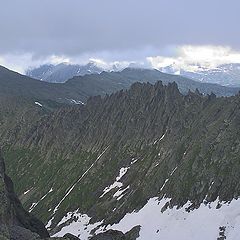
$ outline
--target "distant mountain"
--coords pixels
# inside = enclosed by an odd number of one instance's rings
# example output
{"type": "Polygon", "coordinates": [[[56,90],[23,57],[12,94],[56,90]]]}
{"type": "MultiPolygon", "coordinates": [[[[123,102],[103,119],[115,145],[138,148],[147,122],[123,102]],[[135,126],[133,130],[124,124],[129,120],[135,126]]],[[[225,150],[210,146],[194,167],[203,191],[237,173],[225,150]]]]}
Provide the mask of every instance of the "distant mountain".
{"type": "Polygon", "coordinates": [[[51,64],[47,64],[34,68],[30,68],[26,71],[26,75],[32,78],[39,79],[39,80],[54,83],[63,83],[72,78],[76,76],[82,76],[90,74],[99,74],[104,71],[107,72],[117,71],[121,71],[126,68],[134,68],[141,69],[144,65],[140,63],[132,62],[119,62],[107,63],[97,60],[92,59],[88,63],[84,65],[76,64],[62,63],[55,65],[51,64]]]}
{"type": "Polygon", "coordinates": [[[54,83],[56,84],[36,80],[9,70],[3,67],[0,67],[0,94],[27,98],[31,98],[33,102],[37,102],[44,105],[43,102],[50,101],[60,103],[71,104],[75,103],[79,104],[86,103],[87,99],[91,96],[110,94],[122,89],[128,89],[134,82],[146,82],[155,83],[160,80],[166,85],[167,83],[176,82],[180,90],[183,94],[187,94],[189,90],[194,91],[197,89],[204,94],[209,94],[214,93],[218,96],[229,96],[234,95],[239,92],[239,88],[225,87],[217,84],[203,83],[199,82],[180,76],[166,74],[156,70],[131,68],[127,68],[119,72],[103,72],[99,74],[89,74],[82,76],[78,76],[71,79],[64,83],[54,83]]]}
{"type": "MultiPolygon", "coordinates": [[[[129,90],[122,90],[104,97],[90,97],[85,105],[77,105],[65,107],[48,114],[36,116],[41,109],[34,112],[32,107],[22,111],[27,105],[17,100],[17,106],[13,111],[9,108],[1,110],[0,143],[3,148],[8,173],[14,181],[17,192],[25,207],[39,217],[51,232],[52,236],[62,236],[68,231],[83,240],[88,240],[95,232],[94,240],[107,239],[141,240],[206,239],[238,239],[239,233],[240,199],[240,95],[218,98],[213,94],[207,96],[190,92],[184,95],[179,92],[176,83],[170,83],[166,86],[158,82],[153,85],[149,83],[134,83],[129,90]],[[1,127],[8,125],[8,129],[1,127]]],[[[139,77],[139,72],[127,68],[119,76],[135,80],[134,73],[139,77]]],[[[142,71],[140,76],[151,76],[159,73],[142,71]]],[[[102,75],[110,77],[108,72],[102,75]]],[[[4,103],[0,100],[0,106],[4,103]]]]}
{"type": "Polygon", "coordinates": [[[228,64],[220,65],[217,67],[212,69],[206,68],[204,68],[200,66],[193,66],[195,70],[190,71],[182,68],[179,68],[173,65],[168,66],[160,69],[162,71],[166,73],[184,76],[198,81],[212,83],[216,83],[225,86],[232,86],[239,87],[240,85],[240,64],[236,64],[232,63],[234,64],[228,64]]]}
{"type": "Polygon", "coordinates": [[[201,93],[206,94],[211,94],[211,91],[212,92],[218,96],[230,96],[236,94],[239,90],[240,88],[222,86],[218,84],[201,82],[193,80],[189,78],[177,75],[169,74],[164,73],[157,70],[151,69],[149,69],[127,68],[120,72],[120,76],[121,75],[127,79],[132,79],[131,84],[136,82],[136,78],[138,82],[146,82],[155,83],[156,79],[162,81],[165,86],[169,83],[176,82],[181,93],[186,94],[187,94],[189,90],[194,92],[197,88],[201,93]]]}
{"type": "Polygon", "coordinates": [[[38,80],[54,83],[63,83],[72,78],[75,76],[82,76],[88,74],[93,74],[93,73],[97,74],[101,73],[104,69],[99,66],[94,62],[92,61],[85,65],[75,65],[64,63],[63,63],[56,65],[51,65],[53,64],[47,65],[43,65],[37,68],[26,70],[26,75],[33,78],[40,79],[38,80]]]}

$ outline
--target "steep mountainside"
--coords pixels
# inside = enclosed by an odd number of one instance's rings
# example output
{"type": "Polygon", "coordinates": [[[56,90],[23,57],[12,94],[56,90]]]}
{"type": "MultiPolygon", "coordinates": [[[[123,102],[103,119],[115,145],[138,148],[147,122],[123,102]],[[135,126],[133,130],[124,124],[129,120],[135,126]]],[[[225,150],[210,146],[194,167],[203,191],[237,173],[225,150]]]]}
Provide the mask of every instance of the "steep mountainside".
{"type": "MultiPolygon", "coordinates": [[[[0,240],[39,240],[41,239],[50,240],[49,234],[43,223],[23,208],[21,203],[14,191],[12,180],[6,175],[5,170],[5,163],[3,159],[0,150],[0,200],[1,204],[0,209],[0,240]]],[[[53,238],[56,240],[75,240],[79,239],[70,234],[66,234],[63,238],[53,238]]]]}
{"type": "Polygon", "coordinates": [[[0,239],[21,239],[20,237],[21,235],[27,237],[22,239],[29,239],[40,239],[40,237],[45,238],[49,237],[49,235],[42,222],[41,222],[25,210],[23,208],[20,202],[14,192],[13,188],[13,184],[11,180],[5,173],[5,168],[4,161],[0,155],[0,197],[1,201],[0,212],[0,239]]]}
{"type": "MultiPolygon", "coordinates": [[[[52,233],[62,237],[68,231],[84,240],[90,235],[112,229],[128,233],[131,239],[135,239],[140,234],[139,239],[176,239],[177,235],[185,239],[225,239],[234,239],[239,229],[239,200],[233,200],[240,196],[239,174],[240,128],[240,96],[216,98],[214,94],[203,96],[199,92],[182,95],[174,82],[164,87],[160,81],[156,85],[136,83],[127,91],[121,91],[106,97],[93,97],[88,100],[86,105],[73,106],[60,109],[52,113],[42,115],[39,120],[33,120],[29,126],[19,131],[13,123],[11,131],[3,132],[1,143],[7,163],[7,169],[16,184],[16,189],[25,207],[42,219],[52,233]]],[[[24,113],[21,118],[25,125],[27,118],[24,113]]]]}

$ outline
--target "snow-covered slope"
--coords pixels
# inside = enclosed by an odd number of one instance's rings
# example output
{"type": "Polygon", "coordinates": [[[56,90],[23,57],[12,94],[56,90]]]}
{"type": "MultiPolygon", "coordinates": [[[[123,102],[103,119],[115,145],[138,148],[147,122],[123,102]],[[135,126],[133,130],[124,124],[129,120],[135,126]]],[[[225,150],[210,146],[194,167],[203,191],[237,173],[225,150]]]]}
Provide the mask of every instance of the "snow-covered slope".
{"type": "Polygon", "coordinates": [[[58,227],[70,220],[70,224],[64,227],[57,233],[53,236],[63,236],[68,232],[80,237],[83,240],[87,240],[93,233],[98,234],[111,229],[121,231],[125,233],[129,231],[134,227],[139,225],[141,226],[138,240],[145,240],[149,239],[153,240],[157,240],[161,239],[168,240],[178,239],[183,240],[211,240],[216,239],[239,240],[240,224],[240,200],[233,200],[227,203],[221,202],[218,199],[211,203],[202,203],[199,208],[191,210],[190,211],[192,203],[190,201],[180,208],[175,207],[171,208],[165,206],[169,205],[170,199],[162,199],[160,200],[156,197],[150,199],[144,207],[138,211],[131,212],[126,214],[119,223],[113,225],[103,226],[102,223],[104,221],[89,224],[91,218],[84,214],[80,214],[79,210],[69,213],[59,222],[58,227]],[[71,218],[76,220],[71,222],[71,218]]]}
{"type": "Polygon", "coordinates": [[[56,65],[43,65],[37,68],[31,69],[29,69],[26,73],[27,76],[38,79],[42,81],[50,82],[55,83],[61,83],[65,82],[75,76],[82,76],[88,74],[97,73],[101,73],[104,69],[99,66],[94,62],[89,62],[89,63],[85,65],[81,65],[73,64],[63,63],[56,65]]]}
{"type": "Polygon", "coordinates": [[[230,203],[225,203],[221,204],[218,200],[212,203],[206,204],[202,203],[199,208],[192,210],[186,210],[193,204],[190,202],[186,203],[183,207],[177,209],[177,207],[169,208],[162,212],[163,208],[171,199],[163,199],[159,201],[157,198],[151,198],[145,206],[140,211],[127,214],[119,223],[112,226],[108,226],[107,229],[111,228],[125,232],[129,231],[133,227],[137,225],[141,225],[140,235],[139,240],[144,240],[148,239],[155,240],[161,239],[168,240],[178,239],[185,240],[210,240],[217,239],[222,236],[225,236],[227,240],[235,240],[239,239],[240,223],[240,200],[234,200],[230,203]]]}
{"type": "Polygon", "coordinates": [[[48,64],[42,65],[36,68],[31,68],[26,71],[26,75],[30,77],[38,79],[42,81],[50,82],[55,83],[63,83],[72,78],[75,76],[83,76],[89,74],[98,74],[104,71],[108,72],[113,71],[119,71],[123,69],[128,66],[128,63],[122,62],[106,63],[97,59],[92,59],[86,64],[81,65],[79,64],[61,63],[56,65],[50,64],[48,64]]]}
{"type": "Polygon", "coordinates": [[[228,64],[220,65],[214,68],[209,68],[203,67],[199,65],[196,65],[185,68],[180,68],[174,65],[174,64],[166,67],[160,68],[160,71],[167,73],[178,75],[180,75],[194,79],[203,82],[216,83],[225,86],[240,86],[240,64],[234,63],[232,64],[228,64]]]}

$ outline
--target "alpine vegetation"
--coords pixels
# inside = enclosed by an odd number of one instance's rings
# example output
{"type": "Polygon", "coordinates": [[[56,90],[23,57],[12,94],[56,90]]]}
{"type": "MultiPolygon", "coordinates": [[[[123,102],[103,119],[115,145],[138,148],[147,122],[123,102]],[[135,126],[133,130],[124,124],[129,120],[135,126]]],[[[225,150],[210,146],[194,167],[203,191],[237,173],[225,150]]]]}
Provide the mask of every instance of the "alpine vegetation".
{"type": "Polygon", "coordinates": [[[1,42],[0,47],[0,240],[206,240],[239,240],[240,232],[240,32],[238,30],[240,1],[234,0],[226,1],[130,0],[115,1],[57,0],[22,0],[18,1],[2,1],[0,11],[1,42]]]}

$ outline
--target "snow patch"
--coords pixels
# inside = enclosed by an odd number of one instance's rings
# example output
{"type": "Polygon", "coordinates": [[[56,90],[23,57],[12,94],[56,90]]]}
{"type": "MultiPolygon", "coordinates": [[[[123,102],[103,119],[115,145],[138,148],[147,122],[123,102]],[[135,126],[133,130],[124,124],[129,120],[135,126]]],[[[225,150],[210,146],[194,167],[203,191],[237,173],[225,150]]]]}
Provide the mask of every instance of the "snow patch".
{"type": "Polygon", "coordinates": [[[29,212],[32,212],[35,207],[44,199],[48,196],[47,195],[53,191],[53,188],[51,188],[45,195],[41,197],[41,198],[38,202],[34,203],[33,202],[29,209],[29,212]]]}
{"type": "Polygon", "coordinates": [[[161,192],[169,180],[169,178],[173,175],[177,168],[176,166],[172,171],[169,176],[170,177],[166,179],[164,183],[160,189],[160,193],[161,192]]]}
{"type": "Polygon", "coordinates": [[[35,104],[41,107],[44,106],[42,104],[36,101],[35,100],[35,104]]]}
{"type": "Polygon", "coordinates": [[[137,159],[133,158],[132,159],[132,160],[130,164],[132,165],[137,162],[140,158],[135,158],[137,159]]]}
{"type": "Polygon", "coordinates": [[[153,146],[154,145],[158,142],[164,139],[165,135],[166,137],[167,129],[164,134],[158,139],[157,139],[153,142],[153,146]]]}
{"type": "Polygon", "coordinates": [[[97,222],[93,224],[89,224],[91,218],[86,214],[83,214],[79,213],[79,210],[77,210],[73,212],[68,212],[66,216],[64,216],[57,226],[61,226],[59,225],[64,224],[68,221],[72,221],[71,222],[69,225],[65,226],[58,232],[51,237],[63,237],[66,233],[70,233],[78,237],[80,237],[80,239],[86,240],[90,237],[92,236],[91,233],[92,230],[102,224],[102,222],[97,222]]]}
{"type": "Polygon", "coordinates": [[[127,187],[123,189],[119,189],[118,191],[114,193],[113,197],[117,197],[117,200],[120,200],[124,195],[126,191],[127,190],[131,187],[128,186],[127,187]]]}
{"type": "Polygon", "coordinates": [[[79,100],[69,99],[72,103],[80,105],[79,104],[85,105],[84,104],[83,102],[79,100]]]}
{"type": "Polygon", "coordinates": [[[164,183],[160,189],[161,192],[169,180],[169,178],[167,178],[164,183]]]}
{"type": "Polygon", "coordinates": [[[23,194],[25,195],[31,191],[32,189],[31,187],[30,189],[25,191],[23,194]]]}
{"type": "Polygon", "coordinates": [[[165,137],[167,130],[161,137],[159,140],[160,141],[165,137]]]}
{"type": "Polygon", "coordinates": [[[116,179],[116,181],[120,181],[122,177],[126,174],[129,168],[130,167],[122,167],[120,170],[119,175],[116,179]]]}
{"type": "Polygon", "coordinates": [[[121,181],[120,183],[121,178],[126,174],[130,167],[122,167],[119,172],[119,174],[116,178],[114,183],[113,183],[109,186],[104,189],[102,195],[99,197],[102,198],[104,196],[113,189],[116,188],[121,188],[123,185],[121,181]]]}
{"type": "Polygon", "coordinates": [[[170,174],[171,177],[177,169],[179,167],[175,167],[170,174]]]}

